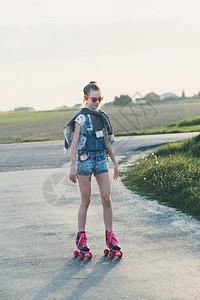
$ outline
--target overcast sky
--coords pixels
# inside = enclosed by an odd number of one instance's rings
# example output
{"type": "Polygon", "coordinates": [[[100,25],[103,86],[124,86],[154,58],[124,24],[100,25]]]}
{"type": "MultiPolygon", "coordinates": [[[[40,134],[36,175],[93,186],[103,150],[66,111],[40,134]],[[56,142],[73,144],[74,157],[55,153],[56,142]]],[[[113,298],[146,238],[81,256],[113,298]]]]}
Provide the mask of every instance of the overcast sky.
{"type": "Polygon", "coordinates": [[[106,102],[113,101],[115,96],[122,94],[127,94],[131,96],[138,92],[143,96],[147,93],[153,91],[159,94],[171,91],[181,96],[183,87],[187,96],[191,96],[200,91],[200,60],[199,56],[200,50],[200,0],[150,0],[100,0],[55,0],[8,0],[1,3],[0,16],[0,110],[9,110],[19,106],[30,106],[36,109],[51,109],[63,105],[71,106],[82,101],[82,89],[89,81],[94,80],[99,84],[106,102]]]}

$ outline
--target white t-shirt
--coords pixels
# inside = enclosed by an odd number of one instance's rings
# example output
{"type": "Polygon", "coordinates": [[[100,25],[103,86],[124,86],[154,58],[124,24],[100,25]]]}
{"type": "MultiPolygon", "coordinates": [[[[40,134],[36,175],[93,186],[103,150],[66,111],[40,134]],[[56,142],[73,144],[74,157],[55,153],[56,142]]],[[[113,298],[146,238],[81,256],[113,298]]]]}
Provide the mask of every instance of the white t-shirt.
{"type": "MultiPolygon", "coordinates": [[[[84,147],[86,140],[86,136],[83,135],[83,130],[86,120],[86,116],[85,114],[81,114],[76,117],[75,122],[79,123],[81,127],[79,138],[78,145],[78,150],[80,150],[84,147]]],[[[93,130],[93,126],[91,120],[91,118],[89,114],[86,115],[89,117],[90,127],[87,129],[88,131],[93,130]]]]}

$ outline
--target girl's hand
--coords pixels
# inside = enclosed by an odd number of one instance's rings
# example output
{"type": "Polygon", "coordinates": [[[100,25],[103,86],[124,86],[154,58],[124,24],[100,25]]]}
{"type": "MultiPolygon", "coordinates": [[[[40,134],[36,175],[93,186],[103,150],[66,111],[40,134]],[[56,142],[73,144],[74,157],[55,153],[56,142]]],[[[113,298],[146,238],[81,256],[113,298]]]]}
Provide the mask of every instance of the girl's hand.
{"type": "Polygon", "coordinates": [[[114,166],[114,172],[113,179],[117,179],[118,177],[118,166],[116,163],[114,166]]]}
{"type": "Polygon", "coordinates": [[[78,175],[76,171],[76,166],[71,166],[70,173],[70,180],[75,183],[77,182],[78,175]]]}

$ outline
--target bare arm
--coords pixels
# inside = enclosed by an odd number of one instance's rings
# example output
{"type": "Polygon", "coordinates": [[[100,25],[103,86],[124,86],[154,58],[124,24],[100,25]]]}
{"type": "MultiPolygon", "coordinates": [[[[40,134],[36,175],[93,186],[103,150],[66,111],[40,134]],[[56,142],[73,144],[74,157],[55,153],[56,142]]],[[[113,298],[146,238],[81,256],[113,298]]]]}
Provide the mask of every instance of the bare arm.
{"type": "Polygon", "coordinates": [[[108,133],[106,127],[105,129],[105,136],[106,144],[107,152],[111,159],[114,165],[114,172],[113,179],[117,179],[118,177],[118,164],[116,160],[113,147],[109,139],[108,133]]]}
{"type": "Polygon", "coordinates": [[[75,125],[74,129],[72,142],[71,147],[70,161],[71,163],[70,176],[70,180],[75,183],[77,182],[77,178],[78,176],[76,170],[76,159],[77,149],[78,141],[80,133],[81,126],[76,122],[75,121],[75,125]]]}

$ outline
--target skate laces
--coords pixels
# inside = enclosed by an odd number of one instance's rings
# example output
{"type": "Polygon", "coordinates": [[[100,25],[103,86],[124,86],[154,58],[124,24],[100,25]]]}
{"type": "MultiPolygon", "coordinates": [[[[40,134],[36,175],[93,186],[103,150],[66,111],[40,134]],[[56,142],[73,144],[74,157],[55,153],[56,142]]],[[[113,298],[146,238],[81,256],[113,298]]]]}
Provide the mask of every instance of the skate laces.
{"type": "Polygon", "coordinates": [[[85,233],[81,233],[79,237],[79,239],[78,246],[80,243],[83,248],[86,247],[87,247],[86,240],[87,242],[87,238],[85,233]]]}
{"type": "Polygon", "coordinates": [[[118,245],[118,242],[113,232],[107,232],[108,240],[107,239],[107,244],[111,244],[115,246],[118,245]]]}

